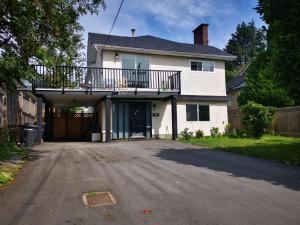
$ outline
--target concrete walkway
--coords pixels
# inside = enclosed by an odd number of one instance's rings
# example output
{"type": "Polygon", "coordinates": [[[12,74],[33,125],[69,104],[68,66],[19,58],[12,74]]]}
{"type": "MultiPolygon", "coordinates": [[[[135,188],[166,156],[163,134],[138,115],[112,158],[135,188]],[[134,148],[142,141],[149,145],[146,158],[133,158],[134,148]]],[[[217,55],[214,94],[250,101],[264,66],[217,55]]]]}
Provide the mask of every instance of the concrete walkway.
{"type": "Polygon", "coordinates": [[[235,155],[230,153],[201,149],[194,146],[180,144],[170,141],[136,141],[134,142],[114,142],[109,144],[89,143],[45,143],[34,148],[32,159],[18,176],[16,183],[5,189],[0,191],[0,225],[60,225],[64,224],[83,225],[104,225],[108,224],[121,225],[165,224],[182,225],[202,224],[209,225],[274,225],[279,224],[300,225],[300,167],[290,167],[277,163],[235,155]],[[85,192],[109,190],[118,202],[114,205],[89,208],[82,203],[82,196],[85,192]],[[151,209],[151,213],[144,215],[144,209],[151,209]]]}

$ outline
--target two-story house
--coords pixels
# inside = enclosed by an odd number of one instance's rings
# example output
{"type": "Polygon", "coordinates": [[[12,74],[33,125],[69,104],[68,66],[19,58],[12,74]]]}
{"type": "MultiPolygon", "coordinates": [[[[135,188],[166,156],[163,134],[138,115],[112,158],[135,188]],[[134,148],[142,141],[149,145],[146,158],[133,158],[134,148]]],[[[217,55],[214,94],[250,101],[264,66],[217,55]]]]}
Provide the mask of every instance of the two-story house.
{"type": "Polygon", "coordinates": [[[88,33],[87,67],[74,68],[70,67],[56,69],[63,79],[58,81],[53,72],[51,76],[37,68],[41,77],[34,84],[35,92],[52,105],[67,105],[72,103],[81,104],[91,103],[96,106],[97,118],[102,141],[108,142],[112,139],[143,138],[176,138],[181,131],[188,127],[190,131],[202,130],[208,136],[212,127],[218,127],[222,133],[227,122],[227,101],[225,79],[225,61],[234,59],[235,57],[219,49],[208,45],[208,24],[202,24],[194,30],[194,44],[180,43],[152,36],[135,36],[134,34],[130,37],[88,33]]]}

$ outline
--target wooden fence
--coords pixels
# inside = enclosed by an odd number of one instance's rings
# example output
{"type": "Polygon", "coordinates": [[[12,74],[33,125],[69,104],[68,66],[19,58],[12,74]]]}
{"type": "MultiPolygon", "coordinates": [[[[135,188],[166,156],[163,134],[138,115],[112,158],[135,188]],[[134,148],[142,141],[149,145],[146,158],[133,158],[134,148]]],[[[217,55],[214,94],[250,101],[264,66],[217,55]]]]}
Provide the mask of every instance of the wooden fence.
{"type": "Polygon", "coordinates": [[[20,127],[26,123],[34,123],[36,119],[36,103],[35,96],[31,93],[23,91],[20,91],[16,89],[8,89],[5,84],[0,84],[0,135],[8,134],[9,131],[18,142],[20,134],[20,127]]]}
{"type": "MultiPolygon", "coordinates": [[[[296,137],[300,137],[300,106],[296,106],[292,107],[278,108],[277,107],[275,115],[274,132],[281,135],[291,136],[296,137]]],[[[239,109],[229,109],[228,112],[228,121],[232,126],[233,128],[242,130],[243,128],[241,121],[241,113],[239,109]]]]}
{"type": "Polygon", "coordinates": [[[300,106],[296,106],[294,107],[278,108],[276,111],[276,116],[275,125],[274,129],[276,133],[283,135],[291,136],[300,137],[300,106]]]}

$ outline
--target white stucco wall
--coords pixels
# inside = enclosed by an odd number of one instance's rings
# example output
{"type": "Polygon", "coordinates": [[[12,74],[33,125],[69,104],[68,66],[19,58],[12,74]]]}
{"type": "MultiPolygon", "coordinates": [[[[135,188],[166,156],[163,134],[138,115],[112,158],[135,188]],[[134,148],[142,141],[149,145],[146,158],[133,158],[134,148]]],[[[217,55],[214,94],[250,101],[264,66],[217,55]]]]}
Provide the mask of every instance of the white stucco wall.
{"type": "MultiPolygon", "coordinates": [[[[224,61],[214,60],[215,64],[215,72],[191,71],[190,66],[190,62],[193,58],[183,57],[170,56],[156,55],[144,55],[149,57],[150,69],[155,70],[175,70],[182,71],[181,76],[181,95],[207,95],[224,96],[226,95],[225,74],[225,65],[224,61]]],[[[115,58],[115,51],[104,50],[103,55],[103,68],[122,68],[122,56],[128,54],[126,55],[133,53],[126,53],[118,52],[119,59],[115,58]]],[[[100,66],[100,61],[101,60],[97,59],[97,66],[100,66]]],[[[100,57],[100,53],[96,54],[100,57]]],[[[203,60],[194,58],[195,60],[203,60]]],[[[141,55],[140,53],[135,55],[141,55]]]]}
{"type": "Polygon", "coordinates": [[[222,103],[223,102],[202,102],[189,101],[185,102],[178,102],[177,105],[177,111],[178,129],[178,133],[179,133],[185,129],[183,128],[189,128],[190,131],[194,132],[200,129],[201,130],[203,131],[205,135],[210,135],[210,129],[213,127],[218,127],[220,132],[224,132],[225,127],[228,122],[227,111],[227,106],[226,102],[222,103]],[[194,104],[209,105],[210,107],[210,121],[186,121],[186,104],[194,104]]]}
{"type": "MultiPolygon", "coordinates": [[[[181,78],[181,95],[196,95],[219,96],[226,96],[225,75],[225,61],[215,60],[215,72],[210,72],[190,71],[190,62],[193,58],[183,57],[152,55],[144,55],[149,57],[150,69],[157,70],[177,70],[182,71],[181,78]]],[[[185,128],[189,128],[189,130],[194,132],[199,129],[203,131],[205,135],[210,135],[210,129],[213,127],[218,127],[220,132],[224,132],[224,126],[228,123],[227,116],[227,106],[226,102],[214,102],[204,101],[200,102],[192,101],[178,101],[177,105],[178,134],[185,128]],[[186,121],[186,103],[197,104],[210,105],[210,121],[186,121]]],[[[153,137],[159,136],[161,138],[171,138],[172,134],[172,128],[171,105],[169,101],[156,100],[158,101],[152,101],[152,111],[159,113],[159,117],[152,117],[152,131],[153,137]],[[156,106],[153,107],[153,102],[156,106]]],[[[132,53],[117,52],[119,57],[117,60],[115,57],[116,51],[104,50],[103,55],[103,65],[98,57],[96,66],[106,68],[122,68],[122,55],[132,55],[132,53]]],[[[105,128],[102,124],[102,133],[105,133],[105,128]]],[[[97,56],[101,57],[100,51],[97,56]]],[[[102,119],[103,124],[106,121],[102,119]]],[[[198,61],[202,59],[194,59],[198,61]]]]}
{"type": "MultiPolygon", "coordinates": [[[[227,117],[227,107],[226,103],[218,102],[214,102],[178,101],[177,104],[177,116],[178,134],[186,128],[189,128],[190,131],[194,132],[198,130],[202,130],[205,135],[210,135],[210,129],[213,127],[218,127],[220,132],[224,132],[224,128],[228,122],[227,117]],[[186,104],[193,104],[210,105],[210,121],[186,121],[186,104]]],[[[154,137],[158,136],[161,138],[171,138],[172,134],[172,127],[171,106],[170,102],[154,101],[156,106],[152,108],[152,112],[160,113],[158,117],[152,117],[152,133],[154,137]]]]}
{"type": "Polygon", "coordinates": [[[169,102],[163,101],[153,101],[152,104],[152,114],[155,113],[159,113],[159,116],[155,117],[152,116],[152,135],[153,137],[166,138],[171,138],[172,136],[172,124],[171,109],[171,105],[169,102]]]}

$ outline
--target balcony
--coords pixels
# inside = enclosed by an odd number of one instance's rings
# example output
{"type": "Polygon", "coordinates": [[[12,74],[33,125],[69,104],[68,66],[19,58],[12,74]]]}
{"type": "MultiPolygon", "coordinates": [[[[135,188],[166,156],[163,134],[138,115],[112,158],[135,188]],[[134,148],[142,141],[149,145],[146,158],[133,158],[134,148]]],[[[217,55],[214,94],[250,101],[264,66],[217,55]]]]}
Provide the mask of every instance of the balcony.
{"type": "Polygon", "coordinates": [[[83,91],[88,93],[99,92],[112,92],[113,94],[117,94],[121,92],[131,92],[135,94],[142,92],[155,92],[158,94],[166,92],[180,93],[180,79],[181,71],[161,70],[124,69],[112,68],[81,67],[73,66],[57,66],[49,68],[43,65],[33,65],[37,75],[34,81],[33,79],[32,85],[33,91],[58,91],[62,93],[78,91],[83,91]]]}

